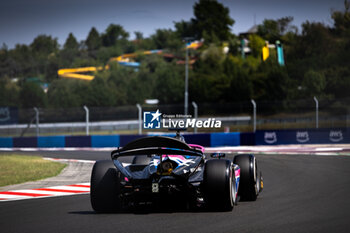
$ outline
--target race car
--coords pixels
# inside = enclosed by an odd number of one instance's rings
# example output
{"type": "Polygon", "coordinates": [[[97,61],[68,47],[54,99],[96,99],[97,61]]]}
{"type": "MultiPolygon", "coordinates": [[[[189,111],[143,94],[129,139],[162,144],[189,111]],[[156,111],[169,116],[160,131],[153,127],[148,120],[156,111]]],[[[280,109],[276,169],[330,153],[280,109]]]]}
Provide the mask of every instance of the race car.
{"type": "Polygon", "coordinates": [[[250,154],[244,154],[236,155],[232,160],[224,159],[225,153],[215,153],[211,154],[212,159],[207,159],[204,153],[204,146],[188,144],[179,138],[175,138],[160,136],[151,136],[135,140],[111,152],[111,160],[100,160],[95,163],[92,171],[90,197],[92,207],[95,211],[100,213],[121,211],[130,208],[149,206],[165,208],[179,207],[190,208],[207,208],[222,211],[229,211],[241,200],[255,201],[263,186],[262,174],[258,170],[256,158],[250,154]],[[131,155],[133,158],[131,163],[121,162],[131,155]]]}

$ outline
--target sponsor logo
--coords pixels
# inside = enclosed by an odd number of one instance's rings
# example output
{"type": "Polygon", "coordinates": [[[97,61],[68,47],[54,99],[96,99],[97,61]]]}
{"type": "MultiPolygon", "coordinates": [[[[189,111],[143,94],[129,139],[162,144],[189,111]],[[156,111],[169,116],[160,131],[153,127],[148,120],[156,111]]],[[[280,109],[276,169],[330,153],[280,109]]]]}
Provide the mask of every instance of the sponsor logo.
{"type": "Polygon", "coordinates": [[[0,121],[8,121],[10,118],[10,111],[8,107],[3,107],[1,108],[0,109],[0,121]]]}
{"type": "Polygon", "coordinates": [[[272,144],[277,142],[277,137],[276,132],[265,132],[264,137],[265,142],[269,144],[272,144]]]}
{"type": "Polygon", "coordinates": [[[201,128],[221,128],[222,123],[221,120],[217,120],[214,118],[209,118],[204,120],[192,118],[192,115],[184,115],[180,114],[172,115],[168,115],[160,113],[159,109],[155,112],[144,112],[144,118],[143,123],[145,129],[149,129],[170,128],[196,128],[194,127],[201,128]]]}
{"type": "Polygon", "coordinates": [[[193,118],[189,119],[178,119],[180,120],[166,119],[168,120],[163,119],[163,127],[166,128],[191,128],[189,127],[195,128],[193,127],[202,128],[220,128],[221,126],[221,121],[219,120],[215,120],[215,118],[209,118],[206,120],[197,120],[193,118]]]}
{"type": "Polygon", "coordinates": [[[309,140],[309,135],[307,131],[297,131],[296,134],[296,140],[301,143],[304,143],[309,141],[310,139],[309,140]]]}
{"type": "Polygon", "coordinates": [[[343,135],[341,130],[335,131],[336,130],[331,130],[329,136],[329,140],[333,142],[339,142],[343,140],[343,135]]]}
{"type": "Polygon", "coordinates": [[[161,126],[161,114],[158,109],[156,112],[144,112],[143,117],[144,121],[143,119],[144,124],[143,125],[145,129],[159,129],[161,126]]]}

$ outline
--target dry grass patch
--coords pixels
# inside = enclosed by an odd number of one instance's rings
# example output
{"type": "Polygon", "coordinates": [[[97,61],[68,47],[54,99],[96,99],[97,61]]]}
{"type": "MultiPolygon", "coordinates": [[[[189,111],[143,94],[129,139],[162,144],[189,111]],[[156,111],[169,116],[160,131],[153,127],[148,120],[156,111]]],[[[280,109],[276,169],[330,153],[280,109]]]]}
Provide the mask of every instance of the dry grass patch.
{"type": "Polygon", "coordinates": [[[23,183],[29,181],[33,181],[55,176],[59,174],[63,170],[66,165],[58,162],[54,162],[45,160],[38,156],[12,155],[0,155],[0,187],[15,184],[23,183]]]}

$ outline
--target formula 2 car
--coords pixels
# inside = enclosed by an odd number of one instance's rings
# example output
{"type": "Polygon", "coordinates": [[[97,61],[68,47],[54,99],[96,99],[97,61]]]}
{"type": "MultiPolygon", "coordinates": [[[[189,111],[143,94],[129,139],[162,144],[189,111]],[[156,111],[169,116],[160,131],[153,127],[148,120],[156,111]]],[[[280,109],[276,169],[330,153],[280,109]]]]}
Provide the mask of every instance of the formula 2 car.
{"type": "Polygon", "coordinates": [[[132,207],[136,208],[145,206],[164,207],[206,208],[222,211],[230,211],[238,203],[238,195],[241,200],[255,201],[262,188],[262,176],[258,171],[257,162],[254,156],[249,154],[236,155],[233,160],[224,159],[225,154],[219,153],[210,154],[213,159],[206,160],[203,146],[187,144],[181,139],[159,136],[152,136],[135,140],[111,152],[111,160],[100,160],[95,163],[92,171],[90,196],[92,208],[97,212],[116,212],[132,207]],[[127,156],[134,156],[130,165],[120,162],[127,156]]]}

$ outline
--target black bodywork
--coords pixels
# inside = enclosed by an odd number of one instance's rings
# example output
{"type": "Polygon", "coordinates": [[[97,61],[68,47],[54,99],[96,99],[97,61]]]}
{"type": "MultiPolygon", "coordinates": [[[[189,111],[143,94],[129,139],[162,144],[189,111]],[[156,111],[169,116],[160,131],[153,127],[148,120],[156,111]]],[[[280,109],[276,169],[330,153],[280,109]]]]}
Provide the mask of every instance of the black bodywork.
{"type": "Polygon", "coordinates": [[[182,139],[158,136],[140,138],[131,142],[125,146],[111,152],[111,160],[100,160],[95,163],[92,172],[91,179],[90,198],[93,209],[97,212],[110,212],[119,211],[129,207],[152,206],[165,208],[174,207],[188,208],[205,207],[222,211],[230,211],[238,201],[238,195],[244,200],[255,201],[263,186],[261,171],[259,174],[256,158],[250,154],[238,154],[232,160],[224,159],[225,154],[217,153],[211,154],[212,159],[207,160],[204,154],[204,147],[197,145],[187,144],[182,139]],[[125,156],[133,157],[132,163],[125,163],[125,156]]]}
{"type": "Polygon", "coordinates": [[[153,137],[148,137],[139,139],[128,144],[125,147],[112,151],[111,156],[114,164],[119,172],[120,190],[121,200],[123,200],[123,205],[146,205],[144,204],[178,203],[200,205],[203,201],[202,189],[201,185],[203,180],[203,166],[205,162],[205,156],[200,148],[192,147],[184,142],[174,138],[157,136],[153,137]],[[143,164],[132,164],[124,166],[118,159],[124,156],[143,156],[145,161],[143,164]]]}

